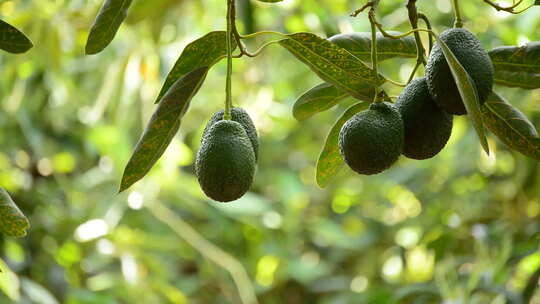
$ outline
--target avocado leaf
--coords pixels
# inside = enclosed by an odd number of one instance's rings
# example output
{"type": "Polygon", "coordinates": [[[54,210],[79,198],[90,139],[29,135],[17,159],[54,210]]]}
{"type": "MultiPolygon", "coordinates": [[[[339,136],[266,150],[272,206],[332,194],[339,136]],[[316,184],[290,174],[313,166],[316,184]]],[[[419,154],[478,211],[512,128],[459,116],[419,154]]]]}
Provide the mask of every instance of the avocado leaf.
{"type": "Polygon", "coordinates": [[[365,102],[360,102],[348,108],[335,123],[331,129],[326,139],[325,144],[321,152],[317,162],[316,177],[317,184],[322,188],[326,187],[334,176],[340,171],[344,163],[343,159],[340,153],[339,142],[339,134],[344,124],[357,113],[368,108],[371,103],[365,102]]]}
{"type": "Polygon", "coordinates": [[[169,145],[180,126],[181,120],[188,108],[191,100],[200,88],[207,74],[209,67],[205,66],[188,73],[173,84],[159,102],[157,110],[153,114],[135,148],[135,150],[128,163],[124,171],[119,192],[123,191],[142,178],[146,175],[161,156],[169,145]]]}

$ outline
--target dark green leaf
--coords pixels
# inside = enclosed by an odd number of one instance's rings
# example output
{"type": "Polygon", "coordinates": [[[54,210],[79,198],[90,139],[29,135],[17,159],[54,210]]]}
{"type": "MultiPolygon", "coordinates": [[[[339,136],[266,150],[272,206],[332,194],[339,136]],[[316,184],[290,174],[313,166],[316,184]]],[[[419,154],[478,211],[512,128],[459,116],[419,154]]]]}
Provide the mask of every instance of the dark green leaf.
{"type": "Polygon", "coordinates": [[[534,4],[535,5],[540,5],[540,0],[536,0],[534,4]]]}
{"type": "MultiPolygon", "coordinates": [[[[159,94],[156,102],[158,102],[174,82],[188,73],[200,67],[206,66],[210,67],[226,56],[226,32],[222,31],[215,31],[209,33],[202,37],[192,42],[185,47],[182,53],[169,73],[159,94]]],[[[233,51],[236,47],[236,43],[233,38],[233,51]]]]}
{"type": "Polygon", "coordinates": [[[103,50],[113,39],[121,24],[127,16],[127,12],[133,0],[106,0],[100,10],[96,18],[89,34],[85,50],[87,54],[96,54],[103,50]]]}
{"type": "MultiPolygon", "coordinates": [[[[385,37],[380,33],[377,33],[377,49],[378,59],[380,61],[396,57],[416,58],[416,45],[414,37],[409,36],[399,39],[393,39],[385,37]]],[[[354,33],[339,34],[329,38],[330,41],[345,49],[361,60],[368,62],[371,62],[371,32],[356,32],[354,33]]],[[[400,35],[403,33],[389,31],[390,34],[395,35],[400,35]]]]}
{"type": "Polygon", "coordinates": [[[21,32],[17,29],[11,25],[1,20],[0,21],[0,49],[12,53],[23,53],[33,47],[32,42],[21,32]]]}
{"type": "Polygon", "coordinates": [[[320,77],[324,80],[347,92],[354,97],[361,98],[360,92],[364,92],[367,86],[379,86],[385,82],[385,78],[380,75],[376,77],[372,69],[371,69],[349,52],[335,44],[327,40],[310,33],[298,33],[287,35],[288,39],[284,39],[279,43],[301,61],[307,65],[320,77]]]}
{"type": "Polygon", "coordinates": [[[446,60],[448,63],[453,77],[468,114],[473,124],[483,149],[489,154],[489,149],[484,129],[478,95],[473,81],[470,76],[466,71],[447,45],[436,35],[434,35],[442,50],[446,60]]]}
{"type": "Polygon", "coordinates": [[[26,230],[30,228],[30,224],[28,220],[25,216],[12,200],[7,191],[0,187],[0,229],[2,233],[8,236],[13,237],[22,237],[28,234],[26,230]]]}
{"type": "Polygon", "coordinates": [[[340,170],[344,163],[339,150],[339,134],[342,127],[346,122],[348,120],[357,113],[368,108],[370,104],[366,102],[360,102],[348,108],[336,122],[328,134],[325,144],[317,162],[316,179],[318,185],[322,188],[326,187],[330,181],[340,170]]]}
{"type": "Polygon", "coordinates": [[[482,107],[482,113],[484,122],[487,128],[499,138],[503,142],[513,149],[529,157],[540,160],[540,140],[537,132],[533,124],[528,120],[526,116],[496,93],[492,92],[488,99],[482,107]]]}
{"type": "Polygon", "coordinates": [[[188,108],[191,100],[198,91],[206,76],[209,68],[207,67],[201,67],[187,74],[175,82],[161,99],[157,109],[152,116],[145,130],[136,146],[135,150],[126,167],[123,176],[120,188],[120,192],[126,189],[146,175],[165,150],[180,127],[181,120],[188,108]]]}
{"type": "Polygon", "coordinates": [[[498,47],[488,52],[495,67],[495,82],[498,84],[513,87],[518,87],[528,89],[533,89],[540,88],[540,42],[532,42],[521,47],[507,46],[498,47]]]}
{"type": "Polygon", "coordinates": [[[340,90],[333,85],[328,83],[323,83],[314,87],[306,92],[298,98],[293,107],[293,116],[298,120],[304,120],[314,115],[315,114],[329,109],[336,105],[337,103],[350,95],[344,91],[340,90]]]}

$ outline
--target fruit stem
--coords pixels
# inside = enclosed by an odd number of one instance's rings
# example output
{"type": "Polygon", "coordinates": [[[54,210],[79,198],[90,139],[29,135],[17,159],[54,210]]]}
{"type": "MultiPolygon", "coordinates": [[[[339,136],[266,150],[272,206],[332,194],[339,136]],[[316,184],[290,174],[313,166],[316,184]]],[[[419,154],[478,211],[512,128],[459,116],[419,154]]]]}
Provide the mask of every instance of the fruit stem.
{"type": "MultiPolygon", "coordinates": [[[[371,25],[371,59],[373,72],[375,80],[378,84],[379,81],[378,65],[377,46],[377,29],[375,17],[375,11],[378,1],[374,3],[369,12],[368,15],[371,25]]],[[[380,88],[375,86],[374,102],[382,101],[382,98],[380,98],[380,88]]]]}
{"type": "MultiPolygon", "coordinates": [[[[416,6],[416,0],[409,0],[407,4],[409,19],[412,28],[417,30],[418,26],[418,18],[419,20],[418,12],[416,6]]],[[[422,42],[419,32],[415,32],[414,35],[417,51],[417,63],[421,63],[425,66],[426,65],[425,54],[425,49],[422,42]]]]}
{"type": "Polygon", "coordinates": [[[227,35],[226,39],[227,49],[227,65],[226,88],[226,96],[224,112],[224,120],[231,120],[232,97],[231,95],[232,93],[232,44],[231,40],[232,32],[233,12],[234,6],[234,0],[227,0],[227,35]]]}
{"type": "Polygon", "coordinates": [[[460,9],[459,6],[459,0],[452,0],[452,2],[454,10],[455,17],[454,28],[459,28],[463,27],[463,22],[460,9]]]}

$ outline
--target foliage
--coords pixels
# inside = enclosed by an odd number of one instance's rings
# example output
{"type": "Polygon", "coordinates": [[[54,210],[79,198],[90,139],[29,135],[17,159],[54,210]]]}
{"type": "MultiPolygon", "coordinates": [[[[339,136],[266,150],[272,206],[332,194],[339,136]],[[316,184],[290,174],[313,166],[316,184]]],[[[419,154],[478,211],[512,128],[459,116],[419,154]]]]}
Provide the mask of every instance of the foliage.
{"type": "MultiPolygon", "coordinates": [[[[329,131],[345,110],[359,102],[353,98],[343,98],[333,106],[314,107],[312,118],[299,122],[291,114],[296,97],[322,82],[309,68],[320,69],[320,62],[297,62],[289,49],[271,46],[254,59],[235,60],[233,99],[250,113],[260,133],[261,145],[258,170],[253,188],[244,198],[225,206],[208,201],[197,184],[193,164],[204,125],[213,112],[223,107],[225,68],[222,48],[210,63],[194,63],[173,75],[161,97],[165,98],[192,70],[211,66],[197,95],[191,97],[179,130],[145,178],[120,194],[116,194],[123,170],[153,112],[167,105],[153,105],[174,64],[190,43],[212,31],[224,29],[225,1],[134,1],[114,40],[99,55],[83,56],[89,31],[104,2],[95,0],[25,1],[1,1],[0,17],[24,32],[36,46],[22,55],[0,54],[0,97],[0,186],[6,189],[33,225],[24,239],[3,238],[0,282],[1,302],[90,303],[235,303],[251,298],[247,289],[238,291],[235,283],[245,284],[244,268],[261,302],[270,303],[366,303],[428,303],[433,302],[498,303],[531,299],[531,303],[540,300],[534,285],[540,264],[538,219],[540,215],[540,174],[538,162],[511,149],[487,133],[491,154],[482,153],[467,118],[456,118],[454,132],[446,148],[435,158],[420,162],[402,158],[393,170],[368,178],[360,178],[347,169],[338,173],[339,162],[331,166],[336,174],[325,189],[319,189],[314,178],[319,175],[316,161],[329,131]]],[[[363,3],[340,0],[304,0],[272,4],[239,2],[238,28],[274,29],[284,33],[316,33],[317,38],[331,37],[342,31],[368,32],[370,24],[366,17],[351,18],[347,15],[363,3]]],[[[540,11],[534,7],[518,17],[497,11],[479,1],[460,1],[466,27],[475,33],[489,51],[507,45],[514,49],[528,41],[539,41],[540,11]]],[[[496,71],[496,91],[538,126],[538,91],[500,87],[504,79],[521,82],[512,87],[531,88],[535,72],[521,78],[505,67],[501,75],[496,71]]],[[[403,1],[384,0],[377,12],[383,27],[406,33],[410,28],[403,1]]],[[[448,1],[418,1],[419,10],[428,14],[437,33],[452,25],[453,18],[448,1]]],[[[410,56],[392,58],[379,63],[379,72],[384,78],[406,82],[416,63],[410,56]]],[[[396,96],[402,89],[387,82],[382,86],[387,96],[396,96]]],[[[365,68],[343,52],[351,61],[339,73],[365,68]]],[[[264,44],[269,36],[255,36],[247,43],[251,47],[264,44]]],[[[324,81],[348,92],[333,81],[334,76],[326,73],[324,81]]],[[[525,65],[535,66],[523,55],[525,65]]],[[[284,42],[297,45],[306,40],[284,42]]],[[[301,46],[305,52],[315,45],[301,46]]]]}

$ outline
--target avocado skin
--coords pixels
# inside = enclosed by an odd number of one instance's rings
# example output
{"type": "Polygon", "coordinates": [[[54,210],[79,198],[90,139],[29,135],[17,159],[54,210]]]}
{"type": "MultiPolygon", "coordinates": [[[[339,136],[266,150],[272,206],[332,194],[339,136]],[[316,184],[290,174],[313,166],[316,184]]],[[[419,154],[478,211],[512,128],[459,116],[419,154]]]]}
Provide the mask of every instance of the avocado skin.
{"type": "MultiPolygon", "coordinates": [[[[471,77],[476,87],[480,104],[483,104],[492,90],[494,69],[490,57],[482,47],[478,39],[466,29],[458,28],[454,28],[445,31],[439,36],[442,41],[444,41],[471,77]]],[[[443,54],[439,44],[436,44],[430,54],[426,68],[426,78],[429,90],[433,98],[442,109],[451,114],[458,115],[468,114],[453,78],[449,67],[443,54]]]]}
{"type": "Polygon", "coordinates": [[[404,131],[403,122],[397,109],[390,103],[386,102],[372,104],[368,110],[358,113],[345,123],[340,131],[339,144],[341,154],[345,161],[351,169],[360,174],[370,175],[379,173],[387,169],[397,161],[402,152],[404,140],[404,131]]]}
{"type": "MultiPolygon", "coordinates": [[[[258,136],[256,128],[252,120],[247,112],[243,108],[237,107],[231,108],[231,120],[235,121],[241,124],[244,128],[250,140],[254,150],[256,162],[258,160],[259,144],[258,140],[258,136]]],[[[211,126],[217,122],[223,120],[224,110],[220,110],[213,115],[207,124],[203,133],[203,138],[208,131],[211,126]]]]}
{"type": "Polygon", "coordinates": [[[444,147],[448,141],[452,132],[453,122],[453,116],[447,113],[440,108],[430,96],[425,78],[423,77],[414,80],[408,84],[399,96],[396,102],[396,106],[401,115],[404,125],[404,142],[403,153],[406,157],[419,160],[431,158],[438,154],[444,147]]]}
{"type": "Polygon", "coordinates": [[[254,151],[245,129],[240,123],[229,120],[222,120],[213,124],[208,130],[204,136],[200,149],[197,155],[195,164],[196,174],[201,187],[207,196],[217,201],[224,202],[228,202],[233,201],[243,196],[250,188],[254,177],[256,165],[254,151]]]}

